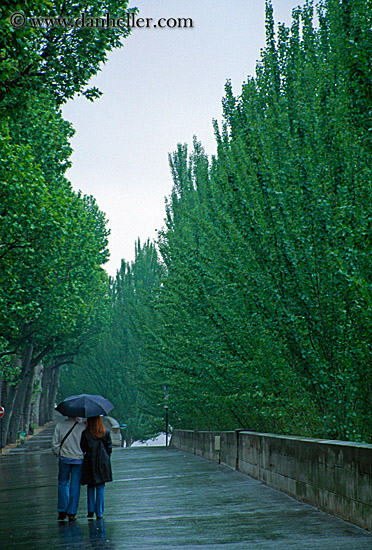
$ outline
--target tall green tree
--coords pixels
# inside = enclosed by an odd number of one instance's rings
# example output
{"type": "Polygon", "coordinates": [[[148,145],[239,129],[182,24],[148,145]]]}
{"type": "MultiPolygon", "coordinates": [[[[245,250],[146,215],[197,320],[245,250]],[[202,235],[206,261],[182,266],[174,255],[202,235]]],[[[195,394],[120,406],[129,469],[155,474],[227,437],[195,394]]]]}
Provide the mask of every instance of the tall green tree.
{"type": "Polygon", "coordinates": [[[136,245],[135,260],[130,264],[123,261],[115,279],[111,281],[109,316],[107,327],[101,337],[89,351],[77,358],[73,367],[67,366],[62,371],[61,384],[58,395],[60,400],[73,392],[79,393],[86,391],[103,394],[114,403],[115,407],[112,414],[122,423],[127,424],[124,433],[126,443],[129,447],[134,441],[148,439],[157,435],[164,430],[163,389],[164,382],[159,372],[155,374],[147,360],[147,351],[150,335],[154,332],[157,318],[155,307],[162,271],[154,245],[148,241],[142,247],[139,240],[136,245]]]}
{"type": "Polygon", "coordinates": [[[13,101],[14,94],[19,96],[35,89],[39,95],[45,88],[51,93],[56,104],[60,105],[80,92],[90,100],[100,96],[100,91],[96,88],[85,88],[91,77],[96,74],[107,59],[107,52],[123,45],[122,40],[129,35],[130,29],[124,25],[101,29],[92,27],[80,28],[73,25],[48,25],[32,26],[29,21],[34,18],[55,18],[77,20],[83,12],[87,17],[105,17],[108,12],[111,18],[125,17],[127,11],[127,2],[120,0],[96,0],[69,2],[62,0],[42,1],[28,0],[21,5],[15,0],[5,0],[0,7],[0,49],[2,53],[0,69],[0,100],[13,101]],[[21,11],[28,22],[21,28],[14,28],[9,20],[13,13],[21,11]]]}
{"type": "MultiPolygon", "coordinates": [[[[89,338],[96,335],[103,321],[104,305],[107,295],[108,279],[102,268],[108,257],[106,220],[93,199],[74,192],[64,174],[70,163],[72,127],[61,117],[60,104],[82,92],[89,100],[99,96],[99,90],[85,89],[90,77],[98,71],[109,50],[122,46],[121,40],[128,35],[129,29],[116,27],[105,31],[47,26],[34,28],[27,23],[22,29],[16,29],[10,24],[9,15],[19,10],[19,4],[9,0],[1,5],[0,15],[0,306],[1,402],[7,409],[2,423],[3,443],[15,440],[17,430],[24,429],[27,433],[32,423],[49,420],[53,407],[61,364],[72,361],[76,353],[83,348],[89,338]],[[39,406],[36,414],[33,405],[36,400],[39,406]]],[[[82,13],[100,16],[110,11],[111,16],[125,15],[126,3],[93,1],[89,3],[41,2],[26,2],[22,7],[25,17],[59,16],[78,17],[82,13]]]]}
{"type": "Polygon", "coordinates": [[[159,363],[168,367],[175,424],[193,428],[249,428],[286,433],[371,441],[372,436],[370,351],[370,273],[369,236],[371,163],[370,158],[370,88],[367,84],[371,67],[362,60],[370,58],[371,5],[360,2],[339,2],[331,0],[317,4],[319,27],[313,25],[313,2],[294,10],[291,28],[280,26],[276,36],[272,6],[267,2],[267,43],[254,78],[248,78],[239,97],[235,98],[228,82],[223,102],[224,121],[220,129],[216,124],[217,156],[209,165],[198,143],[190,157],[181,145],[171,159],[174,188],[167,210],[166,227],[160,236],[159,247],[168,272],[160,293],[159,306],[162,316],[162,345],[158,346],[159,363]]]}

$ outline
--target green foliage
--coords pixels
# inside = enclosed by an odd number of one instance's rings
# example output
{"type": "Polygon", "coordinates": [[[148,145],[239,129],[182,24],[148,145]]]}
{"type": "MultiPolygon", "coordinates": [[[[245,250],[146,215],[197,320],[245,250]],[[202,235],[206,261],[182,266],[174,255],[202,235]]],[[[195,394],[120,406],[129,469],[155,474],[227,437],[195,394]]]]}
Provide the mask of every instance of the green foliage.
{"type": "Polygon", "coordinates": [[[154,300],[159,286],[162,269],[159,263],[154,245],[147,242],[142,248],[139,241],[136,246],[135,261],[130,265],[123,261],[115,279],[110,283],[108,320],[106,329],[94,346],[78,357],[73,367],[67,366],[63,369],[58,397],[61,400],[69,394],[87,392],[95,394],[103,394],[116,405],[112,413],[120,422],[126,424],[125,437],[128,444],[138,440],[145,440],[160,433],[164,428],[162,395],[163,385],[161,378],[153,375],[151,368],[146,362],[147,339],[154,329],[156,314],[154,307],[154,300]]]}
{"type": "Polygon", "coordinates": [[[111,17],[125,17],[127,2],[120,0],[97,0],[70,2],[59,0],[23,1],[22,6],[15,0],[7,0],[0,5],[0,51],[1,55],[0,76],[0,93],[3,98],[13,93],[16,88],[26,91],[35,90],[39,93],[46,88],[51,92],[56,103],[60,104],[71,98],[77,93],[83,93],[89,100],[99,96],[99,91],[95,88],[84,90],[90,78],[100,70],[100,65],[106,61],[108,51],[123,46],[122,40],[128,36],[130,29],[124,27],[98,28],[77,28],[73,26],[33,26],[29,24],[31,18],[44,17],[74,19],[81,18],[81,15],[103,17],[108,12],[111,17]],[[10,23],[9,18],[13,12],[23,12],[28,22],[23,28],[14,29],[10,23]]]}
{"type": "Polygon", "coordinates": [[[160,388],[167,384],[170,425],[193,429],[248,429],[306,436],[372,441],[372,400],[371,343],[372,339],[371,220],[371,110],[372,2],[325,0],[317,5],[319,25],[314,27],[312,1],[293,11],[292,26],[275,28],[271,4],[267,2],[267,42],[254,78],[248,78],[239,97],[235,97],[228,81],[223,101],[224,119],[220,128],[216,123],[217,156],[209,160],[196,138],[191,153],[183,144],[169,157],[174,186],[166,207],[166,226],[159,234],[158,246],[163,263],[158,262],[152,245],[138,246],[135,263],[130,267],[124,263],[110,291],[110,324],[103,339],[84,360],[79,360],[75,388],[80,391],[95,365],[89,388],[92,392],[101,389],[117,403],[119,419],[128,423],[131,440],[155,435],[160,426],[164,397],[160,388]]]}
{"type": "MultiPolygon", "coordinates": [[[[128,35],[128,29],[113,28],[102,31],[67,27],[33,27],[28,24],[21,29],[13,29],[8,17],[21,9],[27,18],[65,16],[76,18],[82,13],[102,16],[108,11],[112,17],[125,14],[126,2],[94,0],[88,3],[42,2],[26,1],[21,5],[13,0],[1,3],[0,12],[0,377],[3,382],[4,398],[10,400],[8,409],[12,411],[15,400],[14,414],[30,420],[30,401],[34,370],[37,364],[58,366],[71,361],[78,351],[83,351],[89,340],[96,337],[106,319],[108,279],[102,267],[108,259],[108,232],[104,215],[99,209],[94,199],[73,191],[64,174],[70,165],[71,146],[69,140],[73,133],[70,123],[62,119],[60,104],[80,92],[92,101],[101,94],[96,88],[84,89],[91,76],[95,74],[111,49],[122,46],[121,40],[128,35]],[[16,385],[15,391],[8,391],[8,385],[16,385]]],[[[23,418],[8,421],[14,431],[23,418]]],[[[48,376],[54,385],[53,393],[59,376],[48,376]]]]}
{"type": "Polygon", "coordinates": [[[167,372],[173,425],[188,428],[224,429],[243,428],[323,437],[372,441],[371,330],[371,266],[370,245],[371,165],[370,156],[371,118],[370,75],[372,7],[370,3],[328,1],[318,5],[319,29],[315,29],[312,22],[313,2],[294,10],[292,28],[279,27],[276,38],[272,9],[267,3],[267,43],[254,78],[248,78],[238,99],[233,96],[229,82],[223,102],[225,120],[221,129],[215,125],[218,153],[209,165],[201,146],[195,141],[191,156],[183,145],[169,158],[175,186],[167,206],[166,228],[160,233],[159,248],[168,272],[160,292],[158,309],[163,319],[154,346],[154,363],[167,372]]]}
{"type": "Polygon", "coordinates": [[[1,253],[0,258],[0,301],[1,305],[0,322],[1,335],[14,345],[13,351],[32,333],[34,343],[39,350],[65,339],[73,332],[90,309],[93,298],[91,288],[97,290],[95,280],[103,282],[99,267],[107,260],[107,231],[103,215],[98,209],[93,198],[83,197],[73,192],[69,184],[63,176],[70,151],[68,139],[71,133],[70,127],[54,109],[51,103],[44,101],[43,108],[35,100],[32,113],[26,111],[16,121],[3,122],[3,130],[0,144],[1,158],[0,169],[2,217],[0,228],[1,253]]]}

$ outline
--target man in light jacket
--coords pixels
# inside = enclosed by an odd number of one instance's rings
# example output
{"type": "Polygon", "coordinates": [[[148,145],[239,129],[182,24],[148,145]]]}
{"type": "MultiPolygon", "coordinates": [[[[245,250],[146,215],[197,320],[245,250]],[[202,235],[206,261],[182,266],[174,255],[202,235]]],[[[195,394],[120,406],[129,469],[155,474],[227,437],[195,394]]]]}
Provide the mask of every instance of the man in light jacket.
{"type": "Polygon", "coordinates": [[[69,521],[75,521],[79,503],[82,470],[83,454],[80,445],[81,436],[86,427],[81,420],[74,417],[67,417],[69,418],[57,424],[52,439],[52,451],[59,459],[58,488],[58,520],[63,521],[68,517],[69,521]]]}

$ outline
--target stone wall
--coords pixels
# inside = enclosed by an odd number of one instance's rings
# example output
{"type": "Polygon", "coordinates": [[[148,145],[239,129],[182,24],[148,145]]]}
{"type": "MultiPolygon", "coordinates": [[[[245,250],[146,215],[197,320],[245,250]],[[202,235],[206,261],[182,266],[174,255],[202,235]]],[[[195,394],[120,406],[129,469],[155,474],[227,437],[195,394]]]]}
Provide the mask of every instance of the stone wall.
{"type": "Polygon", "coordinates": [[[283,436],[246,431],[216,432],[181,430],[174,430],[170,444],[183,450],[238,470],[292,496],[371,531],[372,531],[372,445],[358,443],[283,436]]]}

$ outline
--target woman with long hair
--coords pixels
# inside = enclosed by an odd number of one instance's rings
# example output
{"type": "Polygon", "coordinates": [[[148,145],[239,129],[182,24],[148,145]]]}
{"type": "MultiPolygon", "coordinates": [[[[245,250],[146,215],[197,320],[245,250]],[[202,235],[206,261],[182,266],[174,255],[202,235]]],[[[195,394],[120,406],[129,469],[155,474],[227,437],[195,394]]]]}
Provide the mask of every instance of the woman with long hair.
{"type": "Polygon", "coordinates": [[[87,418],[87,428],[83,433],[81,439],[81,448],[84,453],[84,457],[82,471],[82,485],[87,485],[87,494],[88,518],[93,519],[94,513],[99,520],[103,517],[104,507],[104,490],[106,482],[112,481],[112,475],[110,457],[112,450],[112,443],[110,433],[105,427],[101,416],[87,418]]]}

